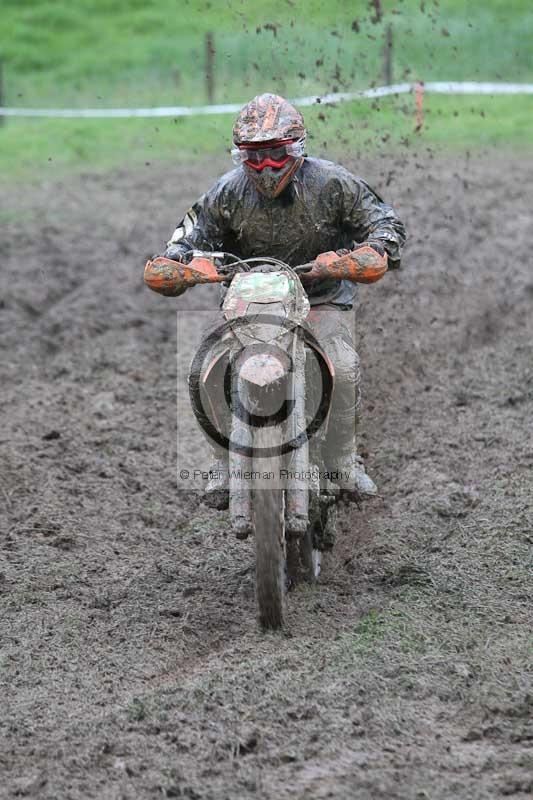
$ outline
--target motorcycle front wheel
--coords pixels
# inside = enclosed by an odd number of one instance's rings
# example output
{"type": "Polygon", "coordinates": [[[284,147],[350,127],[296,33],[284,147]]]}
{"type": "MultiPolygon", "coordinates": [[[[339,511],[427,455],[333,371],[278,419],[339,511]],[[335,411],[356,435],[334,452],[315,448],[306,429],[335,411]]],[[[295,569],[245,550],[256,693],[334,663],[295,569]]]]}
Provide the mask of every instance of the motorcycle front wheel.
{"type": "Polygon", "coordinates": [[[279,475],[279,457],[262,458],[259,454],[267,448],[275,446],[281,439],[281,430],[276,426],[258,428],[254,429],[254,481],[252,495],[252,510],[254,526],[256,563],[256,586],[259,620],[263,628],[274,630],[283,627],[285,587],[285,515],[284,490],[278,486],[279,480],[265,480],[263,476],[268,472],[279,475]]]}

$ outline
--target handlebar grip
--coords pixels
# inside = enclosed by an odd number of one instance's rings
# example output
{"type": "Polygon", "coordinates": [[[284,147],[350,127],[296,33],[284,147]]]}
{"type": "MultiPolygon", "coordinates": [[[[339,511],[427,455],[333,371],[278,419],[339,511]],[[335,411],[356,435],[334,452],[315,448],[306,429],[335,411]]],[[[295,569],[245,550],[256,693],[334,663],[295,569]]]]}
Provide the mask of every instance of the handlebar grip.
{"type": "Polygon", "coordinates": [[[218,273],[213,259],[196,256],[187,265],[162,256],[159,256],[146,262],[144,273],[144,281],[150,289],[166,296],[179,296],[188,288],[200,284],[223,282],[226,278],[218,273]]]}
{"type": "Polygon", "coordinates": [[[387,270],[387,255],[380,256],[372,247],[364,246],[339,257],[333,250],[318,256],[311,270],[301,274],[301,280],[305,283],[316,280],[334,279],[339,280],[346,280],[356,283],[373,283],[379,280],[387,270]]]}

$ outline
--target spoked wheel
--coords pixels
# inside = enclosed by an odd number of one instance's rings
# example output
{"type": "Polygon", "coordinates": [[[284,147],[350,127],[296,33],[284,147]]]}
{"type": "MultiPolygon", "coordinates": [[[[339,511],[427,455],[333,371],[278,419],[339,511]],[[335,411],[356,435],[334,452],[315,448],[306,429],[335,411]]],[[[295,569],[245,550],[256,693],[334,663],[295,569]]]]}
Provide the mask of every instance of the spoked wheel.
{"type": "MultiPolygon", "coordinates": [[[[267,629],[280,629],[283,624],[284,598],[286,588],[285,583],[285,523],[284,490],[277,487],[276,481],[265,482],[254,478],[254,485],[252,499],[256,555],[256,589],[260,624],[267,629]]],[[[254,450],[270,447],[277,439],[276,428],[265,427],[254,429],[254,450]]],[[[277,470],[277,458],[254,459],[254,471],[264,472],[277,470]]]]}

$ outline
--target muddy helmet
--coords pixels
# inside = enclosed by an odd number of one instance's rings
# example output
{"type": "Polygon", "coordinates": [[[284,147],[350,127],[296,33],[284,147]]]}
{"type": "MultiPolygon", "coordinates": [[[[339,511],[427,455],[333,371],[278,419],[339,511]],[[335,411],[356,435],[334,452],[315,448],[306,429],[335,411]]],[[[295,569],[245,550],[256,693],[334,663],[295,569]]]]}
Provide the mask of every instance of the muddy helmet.
{"type": "Polygon", "coordinates": [[[299,111],[285,99],[275,94],[266,93],[255,97],[242,108],[234,124],[233,131],[234,148],[232,152],[235,163],[242,163],[245,170],[260,192],[269,197],[277,197],[288,184],[303,161],[305,147],[306,131],[303,118],[299,111]]]}

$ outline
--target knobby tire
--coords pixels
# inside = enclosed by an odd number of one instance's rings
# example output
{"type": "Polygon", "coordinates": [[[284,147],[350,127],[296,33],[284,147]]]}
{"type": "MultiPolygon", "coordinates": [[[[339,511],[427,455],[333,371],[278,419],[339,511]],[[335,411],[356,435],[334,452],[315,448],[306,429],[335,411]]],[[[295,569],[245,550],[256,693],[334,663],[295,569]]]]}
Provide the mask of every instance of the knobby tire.
{"type": "MultiPolygon", "coordinates": [[[[285,585],[285,526],[284,491],[277,486],[277,481],[265,482],[259,479],[254,481],[252,498],[256,556],[256,586],[259,620],[263,628],[273,630],[279,629],[283,626],[285,585]]],[[[277,426],[254,429],[254,448],[267,448],[280,441],[280,432],[277,426]]],[[[270,470],[279,475],[279,458],[256,459],[254,457],[254,470],[262,472],[270,470]]]]}

